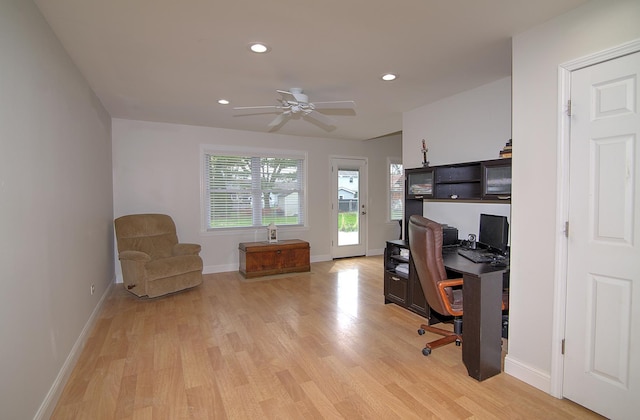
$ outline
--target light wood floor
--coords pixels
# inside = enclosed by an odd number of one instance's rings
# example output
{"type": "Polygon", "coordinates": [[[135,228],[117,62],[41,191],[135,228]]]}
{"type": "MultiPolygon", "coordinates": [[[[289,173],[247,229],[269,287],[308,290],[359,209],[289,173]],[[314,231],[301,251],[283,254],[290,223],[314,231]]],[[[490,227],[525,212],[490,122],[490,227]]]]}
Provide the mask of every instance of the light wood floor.
{"type": "Polygon", "coordinates": [[[437,349],[427,358],[421,352],[425,342],[434,338],[430,334],[420,337],[416,331],[423,319],[393,304],[384,305],[381,256],[313,263],[311,273],[247,281],[236,272],[207,275],[202,286],[185,292],[152,300],[139,300],[118,285],[114,288],[57,405],[53,419],[246,419],[270,418],[285,419],[331,418],[360,419],[498,418],[573,419],[598,418],[595,414],[567,400],[558,400],[503,373],[480,383],[468,376],[462,363],[460,348],[452,345],[437,349]]]}

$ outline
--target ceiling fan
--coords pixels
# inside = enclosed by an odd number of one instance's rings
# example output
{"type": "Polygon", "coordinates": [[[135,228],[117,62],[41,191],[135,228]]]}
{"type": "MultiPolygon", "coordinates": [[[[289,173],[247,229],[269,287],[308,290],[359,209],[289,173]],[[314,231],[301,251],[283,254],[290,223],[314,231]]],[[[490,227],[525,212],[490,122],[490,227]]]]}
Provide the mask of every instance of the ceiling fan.
{"type": "Polygon", "coordinates": [[[343,109],[352,110],[355,108],[355,102],[350,100],[348,101],[338,101],[310,102],[308,97],[301,88],[291,88],[289,91],[277,90],[283,97],[278,99],[280,104],[268,106],[254,106],[234,107],[234,110],[265,109],[272,109],[280,114],[272,121],[268,125],[271,129],[275,129],[286,122],[290,118],[297,115],[311,118],[328,127],[335,127],[333,120],[329,117],[317,111],[319,109],[330,109],[339,110],[343,109]]]}

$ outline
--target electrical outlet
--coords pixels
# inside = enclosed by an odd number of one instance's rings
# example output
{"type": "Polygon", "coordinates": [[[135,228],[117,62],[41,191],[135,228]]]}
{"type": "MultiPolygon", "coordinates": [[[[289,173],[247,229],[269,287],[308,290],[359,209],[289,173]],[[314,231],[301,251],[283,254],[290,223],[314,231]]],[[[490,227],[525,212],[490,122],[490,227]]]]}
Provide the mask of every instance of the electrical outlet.
{"type": "Polygon", "coordinates": [[[90,290],[91,295],[94,295],[95,291],[95,286],[96,285],[92,284],[90,290]]]}

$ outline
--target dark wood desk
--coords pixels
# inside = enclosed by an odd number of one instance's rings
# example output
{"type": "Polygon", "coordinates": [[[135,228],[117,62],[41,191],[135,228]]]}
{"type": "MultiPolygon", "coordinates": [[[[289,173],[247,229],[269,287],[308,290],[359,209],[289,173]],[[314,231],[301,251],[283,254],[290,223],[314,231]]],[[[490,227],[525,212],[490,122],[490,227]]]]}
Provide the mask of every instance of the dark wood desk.
{"type": "Polygon", "coordinates": [[[463,335],[462,354],[463,360],[470,376],[480,381],[484,380],[501,372],[501,358],[502,344],[501,333],[502,313],[501,309],[503,284],[503,277],[509,268],[492,266],[488,263],[474,263],[458,254],[456,248],[443,251],[443,257],[445,268],[463,275],[464,282],[463,293],[463,335]]]}

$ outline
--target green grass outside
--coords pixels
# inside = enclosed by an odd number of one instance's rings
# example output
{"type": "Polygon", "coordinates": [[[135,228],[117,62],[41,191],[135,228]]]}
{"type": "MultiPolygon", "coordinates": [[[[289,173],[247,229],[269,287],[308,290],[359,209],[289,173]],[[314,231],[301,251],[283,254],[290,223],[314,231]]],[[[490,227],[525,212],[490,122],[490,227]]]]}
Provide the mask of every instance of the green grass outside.
{"type": "MultiPolygon", "coordinates": [[[[358,232],[358,216],[357,212],[338,213],[338,230],[341,232],[358,232]]],[[[244,217],[246,218],[221,219],[213,220],[211,224],[212,228],[252,227],[252,221],[251,217],[244,217]]],[[[297,225],[299,220],[297,216],[266,216],[262,218],[265,226],[273,222],[276,226],[285,225],[297,225]]]]}
{"type": "Polygon", "coordinates": [[[358,216],[357,212],[346,212],[344,213],[338,213],[338,232],[358,232],[358,216]]]}
{"type": "MultiPolygon", "coordinates": [[[[251,216],[247,217],[228,219],[216,219],[211,222],[211,228],[249,227],[253,226],[251,216]]],[[[297,216],[265,216],[262,223],[266,226],[272,222],[277,225],[296,225],[300,222],[297,216]]]]}

